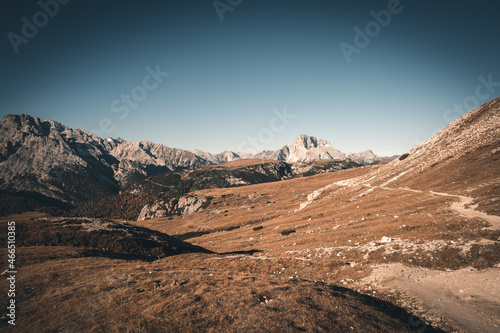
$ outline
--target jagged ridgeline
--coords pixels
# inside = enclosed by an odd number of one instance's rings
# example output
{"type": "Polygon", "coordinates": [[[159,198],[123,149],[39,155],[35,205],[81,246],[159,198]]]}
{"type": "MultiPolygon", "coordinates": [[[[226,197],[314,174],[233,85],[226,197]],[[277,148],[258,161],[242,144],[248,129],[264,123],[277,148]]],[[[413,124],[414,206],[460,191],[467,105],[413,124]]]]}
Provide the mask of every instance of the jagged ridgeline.
{"type": "Polygon", "coordinates": [[[368,151],[356,154],[345,154],[332,147],[329,142],[304,135],[296,139],[290,147],[284,146],[274,151],[266,151],[259,153],[240,153],[226,152],[216,155],[199,151],[186,151],[146,141],[128,142],[122,139],[100,138],[82,129],[72,129],[52,120],[43,120],[27,115],[5,115],[0,124],[0,196],[2,200],[0,211],[2,215],[30,210],[46,210],[51,207],[50,212],[55,213],[59,210],[67,211],[73,206],[78,213],[89,216],[135,218],[143,205],[152,200],[151,196],[159,194],[174,197],[190,191],[215,187],[232,187],[274,181],[355,167],[361,164],[370,164],[385,160],[368,151]],[[218,167],[213,165],[229,161],[233,163],[218,167]],[[128,209],[126,213],[117,214],[118,206],[122,212],[128,209]]]}
{"type": "Polygon", "coordinates": [[[123,186],[129,182],[161,172],[184,169],[193,169],[210,163],[190,152],[144,141],[138,142],[128,142],[122,139],[100,138],[84,130],[74,130],[52,120],[41,121],[39,118],[26,115],[6,115],[0,124],[0,189],[5,193],[23,193],[32,192],[64,202],[72,203],[92,198],[117,194],[123,186]]]}

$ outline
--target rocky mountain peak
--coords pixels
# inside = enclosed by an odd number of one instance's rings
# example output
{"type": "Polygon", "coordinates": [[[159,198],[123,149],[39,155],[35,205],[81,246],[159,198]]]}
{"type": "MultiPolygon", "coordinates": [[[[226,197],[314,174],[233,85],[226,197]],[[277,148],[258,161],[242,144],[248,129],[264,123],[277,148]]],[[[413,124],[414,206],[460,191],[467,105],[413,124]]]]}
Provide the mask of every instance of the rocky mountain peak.
{"type": "Polygon", "coordinates": [[[302,134],[292,142],[291,148],[294,149],[300,148],[309,149],[321,147],[332,147],[330,143],[328,141],[319,139],[319,140],[315,137],[302,134]]]}
{"type": "Polygon", "coordinates": [[[228,151],[226,150],[217,155],[218,158],[228,162],[231,161],[235,160],[240,159],[240,156],[237,154],[231,151],[228,151]]]}
{"type": "Polygon", "coordinates": [[[235,153],[226,151],[218,154],[212,154],[198,150],[192,150],[191,152],[204,159],[213,163],[222,163],[240,159],[268,159],[291,163],[302,162],[310,162],[318,160],[350,160],[362,164],[371,164],[385,159],[376,155],[370,150],[359,153],[353,153],[346,154],[336,149],[328,141],[304,134],[302,134],[294,140],[290,146],[285,145],[275,150],[266,150],[256,154],[252,151],[235,153]]]}
{"type": "Polygon", "coordinates": [[[39,125],[40,123],[40,119],[38,118],[23,114],[18,115],[16,114],[7,114],[2,118],[1,122],[2,126],[6,126],[15,127],[19,128],[28,124],[35,125],[39,125]]]}
{"type": "Polygon", "coordinates": [[[45,120],[41,121],[40,118],[24,114],[17,115],[15,114],[8,114],[3,117],[0,126],[2,128],[5,135],[13,137],[21,133],[30,134],[37,136],[47,136],[51,134],[60,133],[69,130],[69,128],[56,121],[50,120],[45,120]]]}
{"type": "Polygon", "coordinates": [[[122,139],[101,138],[81,129],[72,129],[52,120],[41,120],[37,117],[22,114],[20,115],[10,114],[3,117],[0,123],[0,190],[8,193],[31,192],[62,201],[73,202],[95,196],[114,194],[131,179],[145,177],[161,172],[182,169],[193,169],[210,163],[192,153],[185,151],[146,141],[136,142],[128,142],[122,139]]]}
{"type": "Polygon", "coordinates": [[[258,153],[236,153],[228,150],[215,155],[197,150],[190,152],[146,141],[128,142],[122,139],[102,138],[82,129],[71,129],[56,121],[46,120],[24,114],[18,115],[10,114],[3,117],[0,123],[0,190],[11,193],[32,192],[62,201],[71,202],[87,199],[91,193],[102,196],[117,192],[129,183],[158,173],[183,169],[194,169],[205,165],[221,163],[245,158],[268,159],[291,163],[321,160],[346,160],[367,164],[376,161],[378,157],[374,154],[348,155],[334,148],[328,141],[304,134],[295,139],[291,146],[286,145],[276,150],[271,150],[258,153]]]}

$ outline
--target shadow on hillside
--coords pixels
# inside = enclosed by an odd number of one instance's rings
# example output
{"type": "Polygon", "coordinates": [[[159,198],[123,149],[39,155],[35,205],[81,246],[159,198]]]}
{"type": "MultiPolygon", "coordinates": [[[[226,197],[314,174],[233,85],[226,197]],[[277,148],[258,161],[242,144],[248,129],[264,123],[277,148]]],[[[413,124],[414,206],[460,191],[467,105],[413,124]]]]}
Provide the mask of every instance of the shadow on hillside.
{"type": "MultiPolygon", "coordinates": [[[[81,254],[81,256],[86,257],[100,257],[112,259],[133,260],[138,260],[152,262],[160,259],[163,257],[134,254],[132,254],[113,252],[108,250],[92,249],[85,249],[81,254]]],[[[234,251],[218,253],[214,252],[204,249],[206,251],[200,251],[200,253],[214,254],[219,255],[248,255],[250,256],[263,251],[260,250],[255,250],[255,249],[244,251],[234,251]]],[[[184,254],[182,253],[174,254],[175,255],[184,254]]]]}
{"type": "Polygon", "coordinates": [[[400,321],[407,322],[413,331],[424,333],[433,333],[435,332],[444,333],[445,331],[431,326],[422,319],[411,314],[404,309],[386,301],[367,295],[359,293],[351,289],[338,286],[323,285],[332,291],[334,297],[344,298],[346,294],[356,297],[362,301],[365,304],[370,306],[394,318],[398,318],[400,321]]]}
{"type": "Polygon", "coordinates": [[[64,219],[55,221],[46,220],[28,221],[16,221],[16,231],[19,235],[16,239],[17,246],[72,247],[82,249],[81,255],[88,257],[104,257],[114,259],[154,261],[166,257],[189,253],[202,253],[213,254],[214,252],[199,246],[184,242],[157,231],[118,222],[87,219],[64,219]]]}
{"type": "Polygon", "coordinates": [[[223,255],[253,255],[253,254],[262,252],[262,250],[250,249],[252,250],[242,251],[234,251],[218,253],[216,254],[223,255]]]}
{"type": "Polygon", "coordinates": [[[112,259],[118,259],[130,261],[136,260],[152,262],[161,258],[157,257],[144,255],[140,255],[114,252],[104,250],[94,249],[86,249],[80,253],[82,257],[98,257],[112,259]]]}

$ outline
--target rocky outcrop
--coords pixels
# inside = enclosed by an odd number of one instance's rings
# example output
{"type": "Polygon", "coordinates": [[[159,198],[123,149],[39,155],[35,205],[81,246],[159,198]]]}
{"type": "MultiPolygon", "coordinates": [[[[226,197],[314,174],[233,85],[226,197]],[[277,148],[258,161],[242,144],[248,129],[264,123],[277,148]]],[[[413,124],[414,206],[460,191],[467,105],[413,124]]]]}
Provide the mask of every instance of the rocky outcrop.
{"type": "Polygon", "coordinates": [[[165,201],[161,200],[155,202],[151,204],[145,205],[142,209],[137,219],[139,221],[150,219],[160,218],[166,216],[170,209],[169,204],[170,206],[170,202],[165,203],[165,201]]]}
{"type": "Polygon", "coordinates": [[[171,215],[185,215],[195,213],[201,210],[207,206],[209,202],[209,198],[197,195],[186,195],[179,198],[174,198],[167,201],[160,200],[148,205],[145,205],[141,211],[137,220],[139,221],[164,217],[171,215]]]}
{"type": "Polygon", "coordinates": [[[305,177],[328,172],[333,172],[341,170],[353,168],[362,166],[362,165],[353,161],[347,160],[342,161],[334,160],[320,160],[322,161],[305,162],[301,162],[292,164],[292,170],[294,177],[305,177]]]}
{"type": "Polygon", "coordinates": [[[180,198],[179,198],[176,209],[183,215],[190,214],[197,212],[203,208],[207,204],[208,200],[207,198],[200,196],[184,196],[180,198]]]}

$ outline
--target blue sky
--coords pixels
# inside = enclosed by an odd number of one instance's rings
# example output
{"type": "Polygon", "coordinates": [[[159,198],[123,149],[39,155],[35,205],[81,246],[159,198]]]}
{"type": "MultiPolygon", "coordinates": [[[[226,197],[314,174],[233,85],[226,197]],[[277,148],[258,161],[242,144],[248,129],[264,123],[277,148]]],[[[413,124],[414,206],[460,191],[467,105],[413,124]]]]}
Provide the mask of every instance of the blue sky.
{"type": "MultiPolygon", "coordinates": [[[[72,1],[58,5],[58,12],[44,20],[43,9],[37,1],[1,1],[0,27],[4,36],[0,45],[1,92],[0,114],[21,113],[59,121],[72,128],[82,128],[104,136],[121,137],[130,141],[147,140],[183,149],[197,148],[214,153],[252,147],[251,138],[257,138],[253,148],[274,149],[291,142],[302,133],[328,140],[338,149],[349,153],[371,149],[380,156],[404,153],[462,114],[453,105],[468,108],[500,96],[500,85],[490,84],[476,97],[476,88],[486,81],[500,82],[500,44],[497,12],[500,6],[492,1],[459,2],[455,1],[325,1],[219,0],[219,13],[211,0],[199,1],[72,1]],[[355,44],[356,28],[372,35],[368,45],[355,44]],[[25,38],[23,30],[26,20],[31,24],[38,23],[36,35],[25,38]],[[341,42],[357,48],[348,61],[341,48],[341,42]],[[276,120],[276,109],[294,116],[283,123],[276,120]],[[381,14],[385,26],[375,20],[372,11],[381,14]],[[149,73],[157,68],[162,72],[157,80],[149,73]],[[390,23],[384,14],[390,12],[390,23]],[[124,100],[128,94],[131,105],[124,100]]],[[[43,0],[53,12],[55,0],[43,0]]]]}

